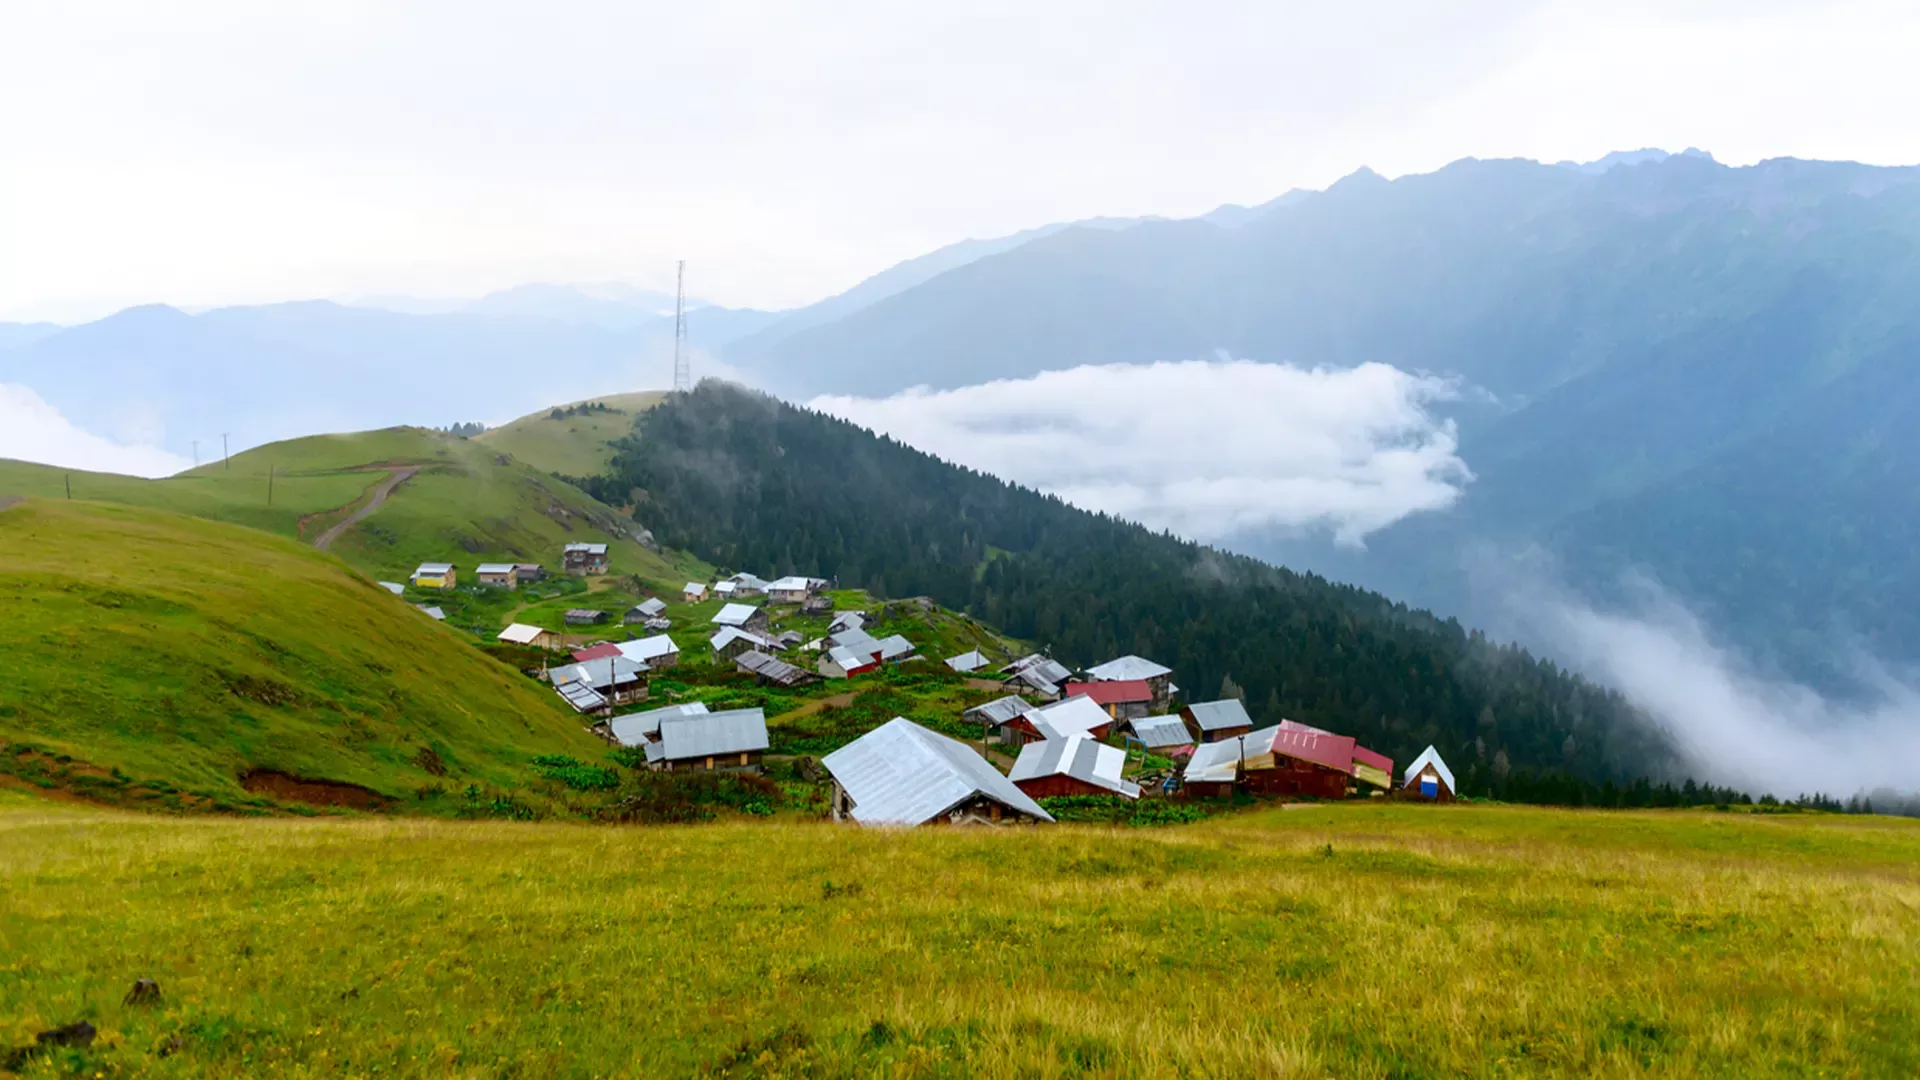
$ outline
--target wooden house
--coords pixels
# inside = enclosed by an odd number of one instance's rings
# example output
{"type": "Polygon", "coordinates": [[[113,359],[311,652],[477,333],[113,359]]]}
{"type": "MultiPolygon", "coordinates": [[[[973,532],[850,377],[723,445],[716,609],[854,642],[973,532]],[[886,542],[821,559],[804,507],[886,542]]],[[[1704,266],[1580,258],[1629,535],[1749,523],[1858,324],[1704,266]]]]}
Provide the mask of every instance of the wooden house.
{"type": "Polygon", "coordinates": [[[989,738],[1002,739],[1002,726],[1034,708],[1029,702],[1019,696],[1006,696],[963,711],[962,719],[983,725],[989,738]]]}
{"type": "Polygon", "coordinates": [[[623,622],[628,625],[645,624],[654,619],[662,617],[666,607],[666,603],[655,596],[629,609],[623,616],[623,622]]]}
{"type": "Polygon", "coordinates": [[[1181,717],[1176,715],[1136,718],[1121,722],[1117,728],[1140,742],[1144,748],[1159,754],[1166,755],[1182,748],[1194,746],[1194,739],[1181,717]]]}
{"type": "Polygon", "coordinates": [[[607,543],[568,543],[563,550],[563,566],[566,572],[575,576],[598,575],[607,573],[610,566],[607,543]]]}
{"type": "Polygon", "coordinates": [[[1140,787],[1122,776],[1126,761],[1126,752],[1081,735],[1026,744],[1007,777],[1021,790],[1035,799],[1059,796],[1096,795],[1138,799],[1142,793],[1140,787]]]}
{"type": "Polygon", "coordinates": [[[457,570],[452,564],[439,562],[420,564],[410,577],[411,584],[416,588],[450,590],[457,586],[457,570]]]}
{"type": "Polygon", "coordinates": [[[551,631],[530,625],[515,623],[499,633],[495,639],[504,643],[551,649],[559,647],[558,636],[551,631]]]}
{"type": "Polygon", "coordinates": [[[606,736],[621,746],[636,747],[658,741],[660,725],[666,720],[709,714],[708,706],[700,702],[692,702],[613,718],[607,727],[606,736]]]}
{"type": "Polygon", "coordinates": [[[873,642],[874,647],[870,648],[863,645],[846,646],[829,645],[817,666],[819,673],[828,678],[843,679],[866,673],[877,668],[881,662],[877,642],[873,642]]]}
{"type": "Polygon", "coordinates": [[[1031,709],[1002,724],[1001,737],[1003,743],[1021,744],[1080,736],[1096,739],[1104,739],[1114,723],[1113,718],[1087,698],[1082,696],[1063,699],[1055,703],[1031,709]]]}
{"type": "Polygon", "coordinates": [[[593,609],[570,609],[565,612],[564,619],[565,623],[570,626],[589,626],[598,625],[607,621],[608,617],[608,612],[593,609]]]}
{"type": "Polygon", "coordinates": [[[519,586],[518,565],[509,563],[489,563],[479,565],[475,571],[476,582],[484,586],[514,590],[519,586]]]}
{"type": "Polygon", "coordinates": [[[753,673],[760,682],[766,685],[788,688],[798,687],[820,681],[821,676],[759,651],[747,651],[734,657],[737,670],[753,673]]]}
{"type": "Polygon", "coordinates": [[[644,665],[650,670],[662,670],[676,666],[680,655],[676,644],[665,633],[618,644],[614,647],[628,659],[644,665]]]}
{"type": "Polygon", "coordinates": [[[825,580],[801,576],[787,576],[767,584],[766,591],[770,603],[779,604],[803,604],[826,584],[825,580]]]}
{"type": "Polygon", "coordinates": [[[709,588],[705,583],[695,582],[687,582],[683,590],[683,601],[687,603],[698,603],[703,601],[708,597],[709,588]]]}
{"type": "Polygon", "coordinates": [[[546,576],[545,568],[539,564],[531,563],[515,563],[516,578],[519,584],[528,584],[543,581],[546,576]]]}
{"type": "Polygon", "coordinates": [[[1122,681],[1145,680],[1151,693],[1150,712],[1157,714],[1169,712],[1179,689],[1172,682],[1172,671],[1167,667],[1135,655],[1127,655],[1088,669],[1086,673],[1088,681],[1122,681]]]}
{"type": "Polygon", "coordinates": [[[821,759],[834,783],[829,809],[834,820],[873,826],[895,826],[1050,823],[1054,818],[969,746],[898,717],[821,759]]]}
{"type": "Polygon", "coordinates": [[[1453,775],[1434,747],[1430,745],[1408,765],[1400,791],[1402,796],[1440,802],[1453,801],[1457,791],[1453,775]]]}
{"type": "Polygon", "coordinates": [[[779,651],[778,643],[755,632],[728,627],[723,627],[710,638],[713,659],[717,662],[731,660],[749,651],[771,653],[779,651]]]}
{"type": "Polygon", "coordinates": [[[1087,682],[1068,682],[1063,688],[1065,697],[1085,696],[1101,707],[1115,720],[1129,720],[1148,716],[1153,700],[1153,693],[1147,680],[1110,680],[1087,682]]]}
{"type": "Polygon", "coordinates": [[[751,708],[663,719],[659,725],[659,739],[645,743],[645,756],[649,768],[658,771],[734,771],[759,772],[769,742],[762,708],[751,708]]]}
{"type": "Polygon", "coordinates": [[[550,678],[557,691],[571,683],[580,683],[592,689],[613,706],[617,706],[645,700],[649,694],[645,666],[617,654],[553,669],[550,678]]]}
{"type": "Polygon", "coordinates": [[[741,603],[728,603],[717,613],[710,620],[713,625],[761,633],[768,627],[769,617],[765,608],[741,603]]]}
{"type": "Polygon", "coordinates": [[[1202,743],[1216,742],[1245,735],[1253,730],[1251,719],[1241,701],[1231,698],[1213,702],[1195,703],[1180,710],[1180,715],[1188,725],[1192,734],[1202,743]]]}
{"type": "Polygon", "coordinates": [[[1046,701],[1056,700],[1062,696],[1062,687],[1071,678],[1071,672],[1063,665],[1040,653],[1034,653],[1014,661],[1001,669],[998,674],[1009,690],[1046,701]]]}
{"type": "Polygon", "coordinates": [[[987,666],[990,662],[989,658],[977,649],[948,658],[944,661],[947,667],[957,673],[965,674],[977,671],[987,666]]]}

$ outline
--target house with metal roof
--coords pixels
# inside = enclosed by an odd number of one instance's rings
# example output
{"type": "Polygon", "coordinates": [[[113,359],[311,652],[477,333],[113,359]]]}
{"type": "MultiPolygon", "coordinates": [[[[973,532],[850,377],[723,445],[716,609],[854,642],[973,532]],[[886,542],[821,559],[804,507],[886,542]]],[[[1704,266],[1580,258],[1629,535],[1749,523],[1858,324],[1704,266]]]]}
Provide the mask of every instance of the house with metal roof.
{"type": "Polygon", "coordinates": [[[821,759],[833,780],[831,811],[834,820],[851,820],[868,826],[916,826],[930,824],[1000,824],[1022,822],[1053,822],[1049,814],[969,746],[898,717],[821,759]]]}
{"type": "Polygon", "coordinates": [[[759,651],[748,651],[734,657],[737,670],[753,673],[763,684],[789,688],[818,682],[821,676],[803,669],[759,651]]]}
{"type": "Polygon", "coordinates": [[[1252,731],[1252,721],[1242,701],[1229,698],[1218,701],[1191,704],[1180,710],[1180,714],[1202,743],[1213,742],[1244,735],[1252,731]]]}
{"type": "Polygon", "coordinates": [[[514,623],[498,634],[495,639],[504,643],[544,648],[555,648],[558,644],[557,635],[545,629],[525,624],[514,623]]]}
{"type": "Polygon", "coordinates": [[[376,583],[388,591],[393,595],[398,596],[402,595],[404,591],[404,585],[397,583],[382,581],[376,583]]]}
{"type": "Polygon", "coordinates": [[[1401,788],[1402,795],[1437,801],[1451,801],[1456,797],[1457,789],[1452,772],[1445,763],[1434,746],[1430,745],[1408,765],[1401,788]]]}
{"type": "Polygon", "coordinates": [[[641,664],[652,670],[659,670],[675,666],[679,658],[678,646],[665,633],[618,644],[615,648],[626,658],[641,664]]]}
{"type": "Polygon", "coordinates": [[[696,603],[706,600],[709,591],[708,586],[704,583],[690,581],[683,587],[683,601],[687,603],[696,603]]]}
{"type": "Polygon", "coordinates": [[[655,596],[631,608],[623,615],[623,622],[628,625],[640,624],[645,625],[657,619],[662,619],[666,606],[664,601],[655,596]]]}
{"type": "Polygon", "coordinates": [[[990,737],[1000,737],[1002,725],[1030,710],[1033,706],[1023,698],[1016,696],[1006,696],[966,710],[962,714],[962,719],[983,725],[990,737]]]}
{"type": "Polygon", "coordinates": [[[1087,697],[1077,696],[1029,710],[1002,725],[1002,742],[1023,743],[1082,736],[1098,739],[1105,738],[1113,723],[1113,718],[1087,697]]]}
{"type": "MultiPolygon", "coordinates": [[[[1387,791],[1392,788],[1393,763],[1391,758],[1360,745],[1356,741],[1352,747],[1351,774],[1354,780],[1368,785],[1380,791],[1387,791]]],[[[1342,737],[1335,733],[1291,720],[1282,720],[1280,726],[1283,731],[1311,732],[1337,739],[1342,737]]]]}
{"type": "Polygon", "coordinates": [[[1122,776],[1127,757],[1125,751],[1082,736],[1025,744],[1008,775],[1009,779],[1026,794],[1035,798],[1083,795],[1114,795],[1130,799],[1140,798],[1141,788],[1122,776]]]}
{"type": "Polygon", "coordinates": [[[416,588],[451,589],[457,585],[457,570],[452,564],[441,562],[427,562],[419,565],[410,577],[411,584],[416,588]]]}
{"type": "Polygon", "coordinates": [[[785,604],[801,604],[828,583],[822,579],[799,576],[787,576],[768,583],[766,591],[770,603],[785,604]]]}
{"type": "Polygon", "coordinates": [[[1186,795],[1194,797],[1221,797],[1230,796],[1239,779],[1242,750],[1240,739],[1196,745],[1183,770],[1182,777],[1182,789],[1186,795]]]}
{"type": "Polygon", "coordinates": [[[715,661],[730,660],[745,652],[756,651],[771,653],[780,651],[780,645],[771,639],[757,633],[732,627],[723,627],[709,639],[715,661]]]}
{"type": "Polygon", "coordinates": [[[709,709],[703,702],[692,702],[615,717],[608,723],[608,730],[613,740],[624,746],[639,746],[658,740],[661,723],[665,720],[707,715],[709,709]]]}
{"type": "Polygon", "coordinates": [[[829,626],[829,633],[837,633],[845,630],[860,629],[864,627],[866,617],[863,612],[856,611],[840,612],[832,621],[829,626]]]}
{"type": "Polygon", "coordinates": [[[1150,712],[1155,713],[1167,712],[1171,707],[1172,700],[1179,690],[1172,682],[1172,670],[1151,660],[1130,654],[1087,669],[1086,674],[1089,681],[1123,681],[1144,680],[1152,693],[1150,712]]]}
{"type": "Polygon", "coordinates": [[[645,745],[648,768],[661,771],[758,771],[769,742],[762,708],[750,708],[663,719],[659,726],[659,740],[645,745]]]}
{"type": "Polygon", "coordinates": [[[478,583],[484,586],[500,588],[511,590],[517,589],[519,582],[518,565],[510,563],[484,563],[475,568],[475,576],[478,583]]]}
{"type": "Polygon", "coordinates": [[[852,648],[858,651],[877,644],[878,640],[861,627],[853,627],[829,634],[826,639],[828,645],[852,648]]]}
{"type": "Polygon", "coordinates": [[[521,584],[526,584],[543,581],[546,575],[545,568],[537,563],[516,563],[515,568],[517,581],[521,584]]]}
{"type": "Polygon", "coordinates": [[[754,574],[742,572],[730,576],[727,581],[734,586],[732,593],[737,596],[751,596],[764,594],[767,590],[768,582],[754,574]]]}
{"type": "Polygon", "coordinates": [[[1115,719],[1130,719],[1148,716],[1153,700],[1153,693],[1148,682],[1143,679],[1070,682],[1063,687],[1065,697],[1085,696],[1101,707],[1115,719]]]}
{"type": "Polygon", "coordinates": [[[567,573],[580,576],[606,573],[610,565],[607,543],[567,543],[563,550],[563,567],[567,573]]]}
{"type": "Polygon", "coordinates": [[[1269,796],[1299,796],[1336,799],[1345,797],[1352,784],[1354,739],[1299,725],[1275,725],[1197,746],[1185,771],[1185,786],[1191,795],[1225,795],[1237,784],[1248,791],[1269,796]]]}
{"type": "Polygon", "coordinates": [[[958,673],[969,673],[986,667],[991,662],[981,651],[975,649],[955,656],[947,658],[944,662],[950,669],[958,673]]]}
{"type": "Polygon", "coordinates": [[[913,657],[917,651],[917,647],[903,635],[895,634],[874,642],[878,658],[883,662],[899,662],[913,657]]]}
{"type": "Polygon", "coordinates": [[[571,655],[576,662],[582,662],[622,655],[620,645],[610,642],[602,642],[594,645],[572,650],[571,655]]]}
{"type": "Polygon", "coordinates": [[[829,646],[816,667],[819,673],[827,678],[844,679],[874,670],[880,663],[877,649],[859,648],[843,646],[829,646]]]}
{"type": "Polygon", "coordinates": [[[611,708],[609,701],[585,682],[576,681],[555,686],[555,690],[564,701],[578,712],[589,715],[602,712],[611,708]]]}
{"type": "Polygon", "coordinates": [[[1195,740],[1180,716],[1158,716],[1131,719],[1122,724],[1122,728],[1127,731],[1147,749],[1163,755],[1180,747],[1192,746],[1195,740]]]}
{"type": "Polygon", "coordinates": [[[608,618],[608,612],[595,609],[576,608],[567,610],[564,616],[564,622],[570,626],[590,626],[604,623],[608,618]]]}
{"type": "Polygon", "coordinates": [[[765,609],[757,606],[739,603],[728,603],[711,618],[710,622],[717,626],[756,631],[763,631],[768,623],[768,615],[765,609]]]}
{"type": "Polygon", "coordinates": [[[549,676],[556,690],[570,683],[583,683],[616,706],[646,699],[648,692],[645,666],[617,654],[612,656],[585,661],[553,669],[549,676]]]}

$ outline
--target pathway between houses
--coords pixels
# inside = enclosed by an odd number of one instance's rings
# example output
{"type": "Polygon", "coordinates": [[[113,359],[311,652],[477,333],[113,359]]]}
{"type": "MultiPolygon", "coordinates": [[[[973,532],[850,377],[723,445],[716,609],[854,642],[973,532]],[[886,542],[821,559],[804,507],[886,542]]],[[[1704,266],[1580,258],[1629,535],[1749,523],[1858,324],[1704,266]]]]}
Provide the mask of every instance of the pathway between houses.
{"type": "Polygon", "coordinates": [[[364,505],[344,519],[323,532],[313,543],[316,548],[323,551],[329,548],[331,543],[346,531],[383,505],[386,500],[396,487],[417,473],[419,466],[403,466],[389,469],[387,478],[375,486],[364,505]]]}

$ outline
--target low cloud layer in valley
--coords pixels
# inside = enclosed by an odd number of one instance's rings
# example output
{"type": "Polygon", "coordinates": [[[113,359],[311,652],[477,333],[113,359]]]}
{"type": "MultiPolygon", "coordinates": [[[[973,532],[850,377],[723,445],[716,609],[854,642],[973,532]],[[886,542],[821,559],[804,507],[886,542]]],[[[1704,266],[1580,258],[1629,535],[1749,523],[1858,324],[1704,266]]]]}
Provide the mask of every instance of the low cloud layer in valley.
{"type": "Polygon", "coordinates": [[[1911,762],[1920,757],[1920,688],[1870,657],[1856,657],[1853,666],[1860,676],[1858,694],[1843,699],[1758,669],[1745,657],[1720,642],[1701,618],[1652,581],[1631,582],[1636,599],[1628,606],[1605,610],[1557,586],[1536,583],[1516,588],[1508,600],[1530,638],[1549,644],[1577,668],[1618,689],[1669,731],[1697,777],[1750,791],[1787,797],[1820,792],[1844,799],[1858,793],[1890,790],[1907,796],[1920,790],[1911,762]]]}
{"type": "Polygon", "coordinates": [[[1456,396],[1454,383],[1375,363],[1342,370],[1222,360],[1134,365],[1086,366],[947,391],[916,390],[881,399],[838,396],[816,398],[809,404],[950,460],[1060,496],[1083,508],[1108,512],[1205,541],[1260,527],[1323,528],[1349,546],[1406,515],[1450,507],[1472,475],[1459,455],[1453,423],[1435,415],[1428,406],[1456,396]]]}
{"type": "Polygon", "coordinates": [[[88,432],[72,423],[31,389],[21,385],[0,383],[0,458],[10,458],[86,470],[154,477],[170,475],[191,466],[188,460],[150,445],[119,443],[88,432]]]}

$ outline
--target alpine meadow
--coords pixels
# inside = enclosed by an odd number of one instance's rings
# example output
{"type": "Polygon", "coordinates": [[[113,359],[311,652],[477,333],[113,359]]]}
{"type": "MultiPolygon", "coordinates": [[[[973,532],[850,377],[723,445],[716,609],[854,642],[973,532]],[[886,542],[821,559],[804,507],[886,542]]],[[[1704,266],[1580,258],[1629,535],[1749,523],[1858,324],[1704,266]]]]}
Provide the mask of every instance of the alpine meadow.
{"type": "Polygon", "coordinates": [[[1734,5],[1166,3],[672,5],[584,0],[560,10],[434,5],[0,5],[0,193],[0,1080],[179,1078],[1299,1080],[1920,1077],[1919,443],[1920,172],[1907,100],[1920,8],[1875,0],[1734,5]]]}

